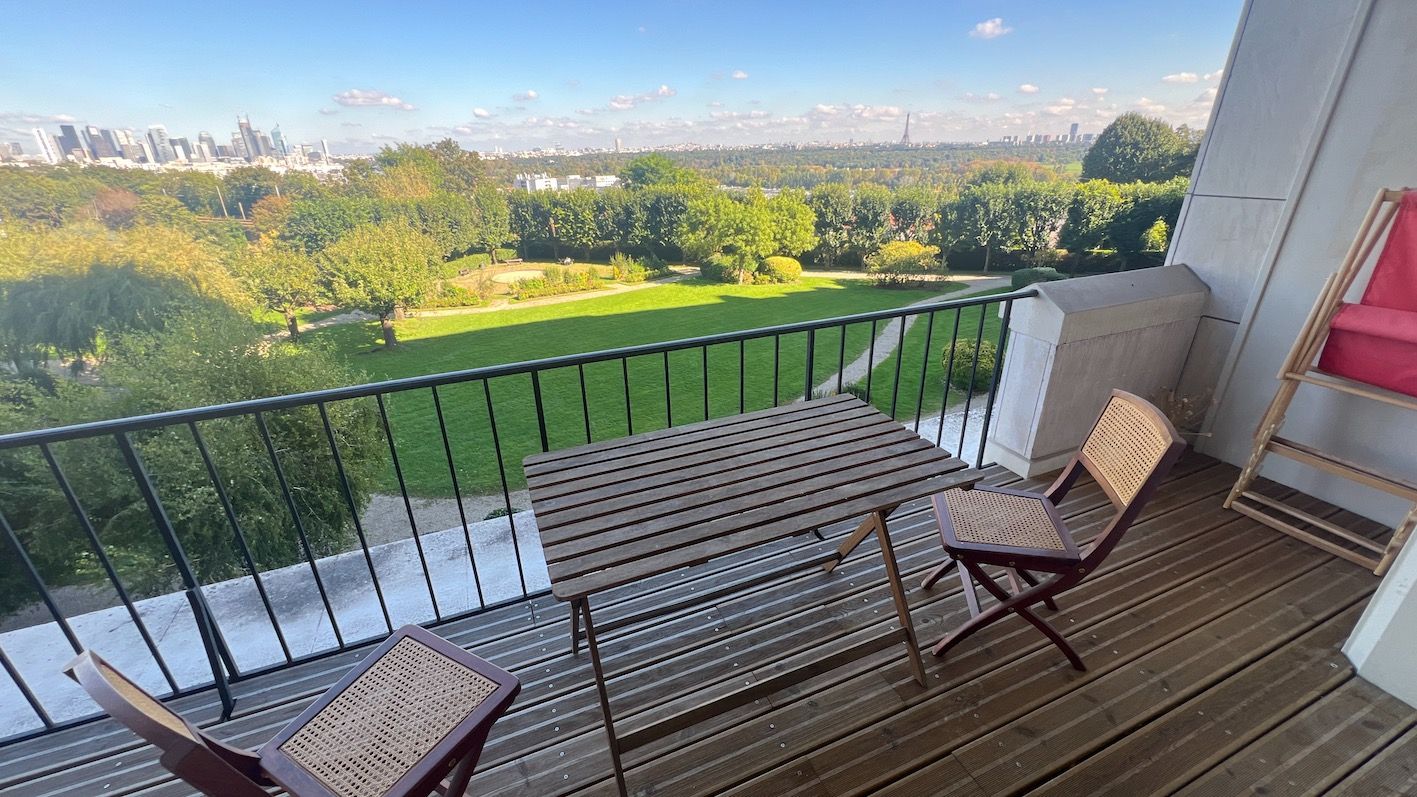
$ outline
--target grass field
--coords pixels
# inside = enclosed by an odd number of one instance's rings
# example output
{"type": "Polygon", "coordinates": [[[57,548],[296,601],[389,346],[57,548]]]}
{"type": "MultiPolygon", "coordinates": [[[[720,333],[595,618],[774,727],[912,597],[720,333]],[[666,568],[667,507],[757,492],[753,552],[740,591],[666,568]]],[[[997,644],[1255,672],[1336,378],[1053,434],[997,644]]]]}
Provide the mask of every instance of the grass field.
{"type": "MultiPolygon", "coordinates": [[[[873,370],[870,391],[872,404],[902,419],[914,419],[918,405],[923,416],[938,414],[947,406],[954,407],[965,402],[966,393],[953,385],[945,396],[945,362],[943,358],[950,348],[951,335],[958,341],[974,343],[978,336],[982,319],[984,340],[997,345],[1001,326],[1000,305],[992,304],[935,313],[933,328],[927,316],[920,316],[906,333],[903,346],[879,363],[873,370]],[[896,375],[899,367],[899,383],[897,388],[896,375]]],[[[1008,287],[980,295],[989,295],[1008,292],[1008,287]]]]}
{"type": "MultiPolygon", "coordinates": [[[[379,351],[374,324],[335,326],[310,334],[331,342],[341,357],[372,380],[412,376],[706,335],[896,307],[940,294],[942,290],[881,290],[863,282],[808,278],[797,285],[723,285],[694,280],[572,302],[505,309],[491,313],[406,320],[397,327],[402,344],[396,351],[379,351]]],[[[802,396],[805,386],[805,332],[780,338],[775,376],[773,339],[751,340],[741,347],[744,378],[739,380],[740,346],[736,343],[670,353],[667,401],[663,355],[642,356],[628,361],[630,415],[635,433],[705,418],[705,370],[708,378],[707,411],[712,418],[732,414],[742,405],[747,411],[773,405],[774,381],[781,402],[802,396]]],[[[581,394],[579,369],[572,367],[542,373],[541,383],[549,446],[556,449],[628,433],[624,371],[617,361],[584,366],[585,396],[581,394]]],[[[452,495],[448,465],[430,391],[425,389],[387,396],[391,424],[410,493],[425,496],[452,495]]],[[[464,493],[496,492],[501,487],[482,383],[469,383],[440,388],[439,395],[460,487],[464,493]]],[[[522,485],[520,461],[541,448],[530,376],[495,378],[490,386],[502,457],[512,489],[522,485]]],[[[842,334],[825,329],[815,339],[813,378],[818,383],[835,372],[839,355],[848,361],[866,350],[870,325],[858,323],[842,334]]],[[[396,486],[391,471],[381,487],[396,486]]]]}

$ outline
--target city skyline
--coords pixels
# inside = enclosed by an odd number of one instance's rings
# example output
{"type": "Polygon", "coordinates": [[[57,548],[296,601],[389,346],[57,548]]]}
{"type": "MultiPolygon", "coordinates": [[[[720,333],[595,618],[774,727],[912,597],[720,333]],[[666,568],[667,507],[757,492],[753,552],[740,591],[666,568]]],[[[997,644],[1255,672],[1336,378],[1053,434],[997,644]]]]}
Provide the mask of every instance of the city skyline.
{"type": "Polygon", "coordinates": [[[192,19],[176,27],[143,24],[160,6],[138,3],[136,13],[95,26],[74,25],[26,6],[10,9],[9,22],[26,31],[0,60],[0,139],[34,147],[32,128],[90,124],[143,131],[160,124],[190,139],[238,108],[256,118],[281,121],[295,143],[328,140],[335,155],[366,153],[399,141],[425,142],[450,137],[469,149],[612,148],[617,137],[630,149],[692,143],[708,146],[803,142],[897,143],[909,114],[913,142],[971,141],[1068,132],[1072,123],[1094,133],[1120,113],[1134,110],[1192,127],[1203,127],[1218,86],[1239,6],[1237,0],[1194,4],[1100,2],[1072,9],[1045,3],[969,3],[923,15],[910,4],[877,3],[867,17],[855,6],[832,4],[762,8],[744,5],[662,8],[637,1],[602,10],[555,4],[475,9],[452,6],[407,13],[392,5],[354,10],[316,5],[299,19],[192,19]],[[862,34],[867,21],[884,31],[904,19],[920,38],[914,43],[894,33],[862,34]],[[144,68],[94,70],[91,64],[143,64],[144,68]],[[78,50],[85,58],[57,57],[78,50]]]}

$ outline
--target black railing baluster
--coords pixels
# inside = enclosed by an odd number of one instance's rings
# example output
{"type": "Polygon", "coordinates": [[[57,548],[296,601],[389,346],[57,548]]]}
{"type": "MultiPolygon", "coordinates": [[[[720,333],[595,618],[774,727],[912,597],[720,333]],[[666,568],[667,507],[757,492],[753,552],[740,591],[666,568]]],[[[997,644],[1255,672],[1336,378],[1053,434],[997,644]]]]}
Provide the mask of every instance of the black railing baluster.
{"type": "Polygon", "coordinates": [[[844,373],[845,359],[844,359],[848,325],[844,323],[840,327],[840,332],[838,356],[837,369],[837,393],[840,394],[844,392],[844,373]]]}
{"type": "Polygon", "coordinates": [[[773,357],[773,389],[772,404],[775,408],[779,404],[780,388],[780,335],[773,335],[774,346],[773,357]]]}
{"type": "Polygon", "coordinates": [[[634,433],[631,392],[628,371],[628,357],[620,359],[622,366],[622,374],[626,412],[627,428],[627,435],[633,435],[634,433]]]}
{"type": "Polygon", "coordinates": [[[738,342],[738,351],[739,355],[738,370],[739,402],[739,412],[744,413],[746,408],[745,397],[746,386],[745,379],[745,341],[741,339],[738,342]]]}
{"type": "Polygon", "coordinates": [[[874,352],[877,333],[877,321],[873,319],[870,326],[870,339],[868,347],[868,357],[866,365],[867,374],[866,378],[865,395],[865,401],[871,404],[871,392],[874,368],[874,352]]]}
{"type": "Polygon", "coordinates": [[[178,569],[179,575],[184,584],[195,623],[207,654],[213,677],[213,681],[222,698],[223,718],[229,717],[234,705],[227,686],[227,673],[236,676],[241,675],[220,628],[214,618],[193,568],[161,501],[150,475],[127,433],[120,432],[114,435],[122,456],[129,468],[156,527],[178,569]]]}
{"type": "Polygon", "coordinates": [[[528,596],[526,581],[513,514],[513,510],[497,427],[488,380],[483,380],[485,402],[494,449],[505,505],[523,597],[528,596]]]}
{"type": "Polygon", "coordinates": [[[941,410],[937,426],[936,447],[942,447],[942,438],[953,372],[953,367],[957,347],[962,308],[956,308],[950,338],[950,348],[948,357],[944,367],[941,410]]]}
{"type": "MultiPolygon", "coordinates": [[[[536,411],[541,448],[543,452],[549,451],[549,442],[546,424],[544,407],[539,375],[539,371],[533,370],[531,375],[534,397],[534,404],[536,411]]],[[[436,385],[434,389],[436,397],[436,385]]]]}
{"type": "Polygon", "coordinates": [[[46,730],[52,730],[56,727],[54,722],[30,688],[4,650],[0,647],[0,664],[14,683],[16,687],[39,719],[46,730]]]}
{"type": "Polygon", "coordinates": [[[803,400],[811,400],[814,387],[815,330],[810,328],[807,332],[806,348],[805,375],[805,382],[803,400]]]}
{"type": "Polygon", "coordinates": [[[913,430],[918,433],[921,421],[928,368],[931,357],[931,345],[935,316],[935,312],[928,313],[926,337],[923,347],[916,412],[914,421],[913,430]]]}
{"type": "Polygon", "coordinates": [[[975,384],[980,356],[980,350],[986,318],[987,305],[980,305],[980,313],[974,349],[974,356],[972,362],[961,423],[961,428],[956,456],[963,458],[965,440],[969,421],[969,415],[975,390],[975,384]]]}
{"type": "Polygon", "coordinates": [[[47,610],[76,654],[84,649],[77,636],[59,608],[41,575],[5,516],[0,511],[0,529],[15,552],[23,570],[44,604],[47,610]]]}
{"type": "Polygon", "coordinates": [[[166,663],[106,552],[88,516],[48,444],[40,444],[39,448],[54,477],[100,564],[135,627],[173,693],[179,692],[179,688],[166,663]]]}
{"type": "Polygon", "coordinates": [[[441,621],[442,617],[422,541],[420,536],[397,449],[388,416],[383,394],[375,394],[376,403],[402,500],[410,526],[411,534],[424,577],[435,619],[441,621]]]}
{"type": "Polygon", "coordinates": [[[671,388],[669,354],[667,350],[662,353],[663,364],[664,390],[666,409],[666,428],[673,426],[671,388]]]}
{"type": "MultiPolygon", "coordinates": [[[[464,535],[471,570],[480,605],[485,605],[476,558],[461,493],[460,485],[440,398],[437,387],[433,386],[431,390],[437,419],[460,521],[464,535]]],[[[538,387],[538,417],[541,418],[538,387]]],[[[537,385],[534,372],[533,371],[533,383],[537,385]]]]}
{"type": "Polygon", "coordinates": [[[901,375],[904,358],[904,345],[907,328],[907,316],[902,316],[895,321],[899,326],[899,332],[896,350],[896,367],[893,382],[891,401],[890,417],[894,419],[896,415],[901,375]]]}
{"type": "Polygon", "coordinates": [[[1001,378],[1004,348],[1011,318],[1013,300],[1005,300],[998,339],[996,344],[995,361],[985,411],[976,461],[976,468],[983,468],[983,458],[999,382],[1001,378]]]}
{"type": "Polygon", "coordinates": [[[701,355],[703,398],[703,408],[704,420],[709,420],[710,416],[709,381],[708,354],[707,345],[701,348],[701,355]]]}
{"type": "Polygon", "coordinates": [[[329,419],[327,408],[324,402],[317,402],[316,405],[332,455],[342,492],[350,512],[353,525],[368,570],[379,607],[389,633],[393,631],[391,618],[369,547],[357,506],[333,429],[329,419]]]}
{"type": "Polygon", "coordinates": [[[258,430],[273,467],[282,496],[292,519],[299,543],[310,567],[317,590],[330,622],[339,649],[345,649],[346,645],[323,580],[319,572],[315,557],[297,507],[290,491],[287,479],[272,440],[263,413],[257,412],[253,414],[258,430]]]}
{"type": "Polygon", "coordinates": [[[580,395],[583,413],[585,437],[586,444],[592,442],[592,435],[591,422],[589,412],[588,399],[584,368],[584,364],[578,364],[577,368],[579,381],[580,395]]]}

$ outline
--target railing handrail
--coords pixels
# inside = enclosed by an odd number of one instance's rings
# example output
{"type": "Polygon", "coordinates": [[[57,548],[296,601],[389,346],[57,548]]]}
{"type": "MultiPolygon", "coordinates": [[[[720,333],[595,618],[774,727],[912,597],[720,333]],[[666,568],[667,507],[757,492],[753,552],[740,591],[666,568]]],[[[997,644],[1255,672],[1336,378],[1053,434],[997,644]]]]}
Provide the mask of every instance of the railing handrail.
{"type": "Polygon", "coordinates": [[[536,372],[558,368],[753,339],[952,309],[1005,302],[1037,296],[1036,288],[1020,290],[785,324],[676,340],[488,366],[219,404],[11,433],[0,436],[0,450],[157,428],[168,426],[417,389],[536,372]]]}

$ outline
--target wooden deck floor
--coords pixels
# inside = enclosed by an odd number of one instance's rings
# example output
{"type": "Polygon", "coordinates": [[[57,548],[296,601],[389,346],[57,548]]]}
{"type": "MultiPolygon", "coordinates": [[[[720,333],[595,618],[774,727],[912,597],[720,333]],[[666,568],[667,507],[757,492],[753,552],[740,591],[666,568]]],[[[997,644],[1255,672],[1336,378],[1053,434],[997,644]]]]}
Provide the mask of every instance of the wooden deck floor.
{"type": "MultiPolygon", "coordinates": [[[[1055,621],[1091,668],[1077,673],[1040,635],[1015,618],[978,635],[943,660],[927,656],[928,688],[914,684],[900,650],[885,651],[631,753],[627,779],[637,794],[830,795],[1217,795],[1234,793],[1392,795],[1417,793],[1417,712],[1358,678],[1339,651],[1377,579],[1218,506],[1235,470],[1191,455],[1096,576],[1066,595],[1055,621]]],[[[887,623],[892,613],[878,558],[864,547],[832,576],[813,569],[729,592],[652,627],[630,623],[601,640],[621,717],[651,711],[687,690],[737,684],[811,642],[823,648],[876,614],[887,623]]],[[[438,632],[515,671],[524,681],[522,696],[494,730],[471,792],[480,795],[609,795],[614,787],[586,655],[569,656],[566,609],[547,597],[441,627],[438,632]]],[[[152,750],[107,720],[0,749],[0,795],[190,795],[158,766],[152,750]]],[[[253,746],[269,737],[361,655],[355,651],[238,685],[237,717],[212,729],[216,736],[253,746]]],[[[608,595],[596,607],[601,623],[760,575],[817,541],[808,536],[608,595]]],[[[941,557],[930,518],[918,505],[901,510],[892,527],[922,643],[927,646],[966,616],[965,602],[953,577],[924,592],[917,579],[941,557]]],[[[1082,540],[1097,532],[1107,513],[1105,498],[1091,485],[1075,489],[1061,509],[1082,540]]],[[[176,706],[201,722],[215,717],[212,698],[195,694],[176,706]]],[[[1299,497],[1317,515],[1355,522],[1330,506],[1299,497]]],[[[990,482],[1021,484],[995,470],[990,482]]]]}

